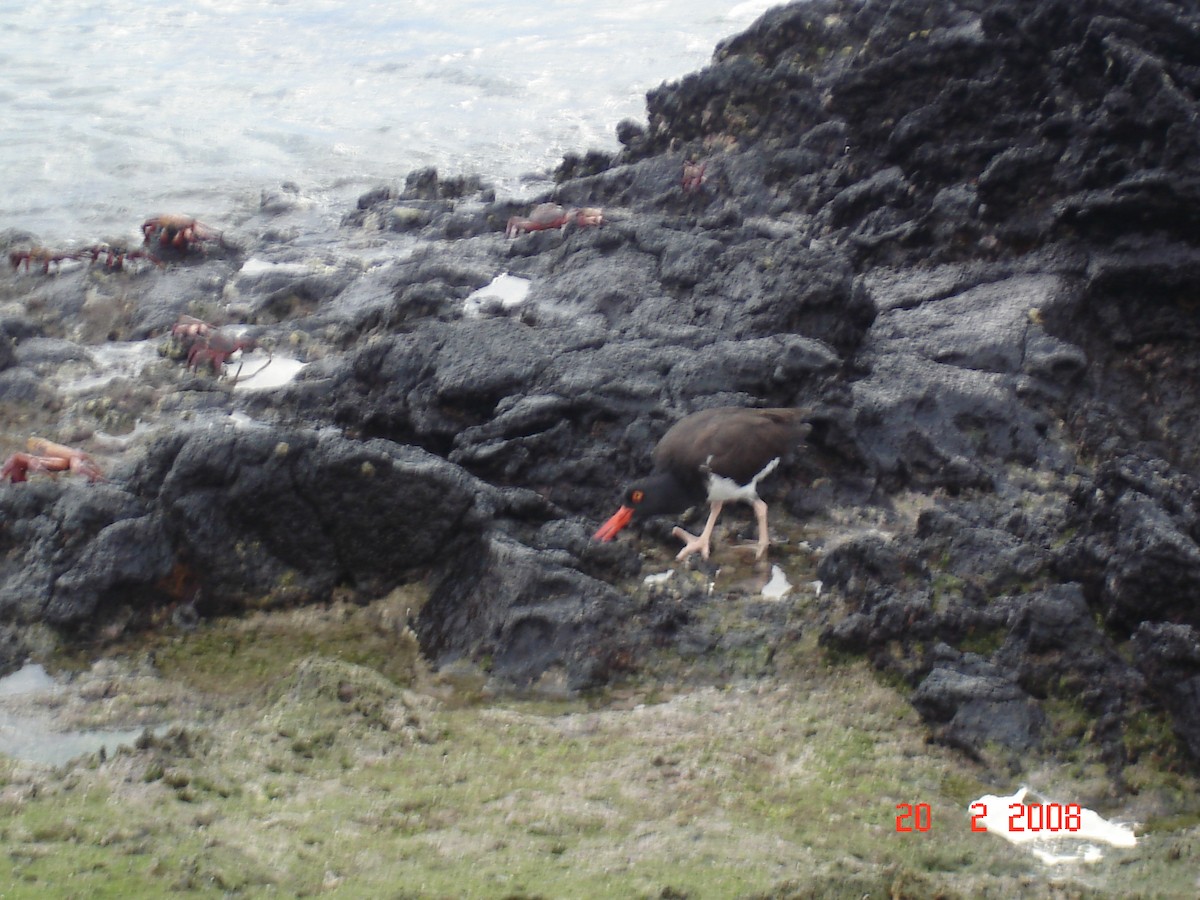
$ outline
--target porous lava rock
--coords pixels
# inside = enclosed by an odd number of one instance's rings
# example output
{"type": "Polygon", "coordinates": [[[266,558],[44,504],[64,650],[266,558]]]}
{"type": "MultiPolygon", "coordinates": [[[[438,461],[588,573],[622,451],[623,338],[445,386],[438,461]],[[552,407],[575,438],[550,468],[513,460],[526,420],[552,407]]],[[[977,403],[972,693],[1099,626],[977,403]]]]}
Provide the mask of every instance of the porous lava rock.
{"type": "Polygon", "coordinates": [[[814,427],[803,464],[778,478],[787,509],[810,517],[829,507],[885,524],[829,535],[818,549],[823,647],[862,655],[912,688],[914,703],[939,737],[982,758],[997,744],[1013,753],[1065,748],[1086,734],[1116,771],[1129,757],[1132,719],[1160,716],[1195,761],[1198,742],[1194,597],[1200,575],[1198,375],[1200,268],[1200,16],[1192,4],[1162,0],[809,0],[775,8],[718,46],[710,66],[647,94],[647,122],[620,126],[621,151],[564,160],[558,185],[534,201],[604,209],[605,222],[505,237],[507,218],[529,210],[471,179],[443,179],[429,169],[363,197],[335,236],[315,231],[294,196],[266,198],[235,253],[107,279],[76,271],[20,281],[24,311],[0,316],[0,398],[19,420],[85,436],[93,409],[169,423],[167,433],[131,442],[104,485],[42,482],[0,487],[0,604],[10,665],[22,650],[21,626],[36,622],[83,634],[123,604],[153,617],[188,604],[206,611],[323,599],[342,588],[373,596],[407,580],[426,579],[431,593],[416,627],[435,666],[464,660],[524,686],[558,675],[570,687],[592,686],[636,666],[643,650],[699,633],[665,607],[630,616],[625,590],[639,566],[630,546],[591,547],[587,534],[628,478],[645,472],[654,442],[685,413],[720,405],[811,406],[814,427]],[[75,404],[55,383],[91,333],[150,339],[214,296],[278,348],[291,347],[309,364],[295,382],[273,392],[230,392],[167,368],[153,374],[157,404],[114,388],[92,409],[75,404]],[[502,274],[529,283],[523,300],[470,306],[467,300],[502,274]],[[681,183],[685,161],[704,167],[700,182],[681,183]]]}

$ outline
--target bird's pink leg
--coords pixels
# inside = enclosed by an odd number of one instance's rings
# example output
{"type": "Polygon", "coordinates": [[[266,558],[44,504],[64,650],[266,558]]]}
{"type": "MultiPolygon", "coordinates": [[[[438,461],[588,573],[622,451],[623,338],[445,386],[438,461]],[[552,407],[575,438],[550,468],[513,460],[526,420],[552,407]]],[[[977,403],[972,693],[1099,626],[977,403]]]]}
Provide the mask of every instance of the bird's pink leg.
{"type": "Polygon", "coordinates": [[[711,536],[723,505],[723,501],[713,501],[710,514],[703,531],[699,536],[695,536],[678,526],[674,528],[672,534],[685,541],[685,545],[677,555],[677,561],[682,561],[694,552],[699,551],[705,560],[709,558],[711,536]]]}
{"type": "Polygon", "coordinates": [[[757,560],[762,560],[766,555],[770,542],[767,518],[768,506],[764,501],[756,498],[753,502],[754,511],[758,522],[759,536],[755,558],[757,560]]]}

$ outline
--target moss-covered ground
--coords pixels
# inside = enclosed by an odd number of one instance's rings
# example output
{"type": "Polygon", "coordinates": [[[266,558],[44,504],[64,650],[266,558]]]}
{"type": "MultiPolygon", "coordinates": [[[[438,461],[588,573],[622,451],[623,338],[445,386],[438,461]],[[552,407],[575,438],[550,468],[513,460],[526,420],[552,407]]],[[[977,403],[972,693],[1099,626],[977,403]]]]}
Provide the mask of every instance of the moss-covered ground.
{"type": "Polygon", "coordinates": [[[486,673],[437,676],[427,671],[406,620],[421,602],[419,586],[374,603],[258,613],[115,647],[81,671],[60,670],[67,687],[49,701],[66,726],[160,725],[129,749],[87,756],[58,769],[17,761],[0,762],[0,896],[7,898],[200,896],[396,898],[1073,897],[1195,897],[1200,847],[1191,782],[1179,775],[1151,788],[1155,802],[1113,794],[1102,773],[1076,760],[986,767],[927,740],[927,732],[897,686],[883,683],[864,662],[832,659],[819,647],[807,617],[818,604],[806,555],[795,548],[777,554],[796,589],[782,600],[766,601],[738,573],[712,595],[710,633],[750,633],[754,616],[783,615],[791,625],[773,647],[731,639],[684,660],[666,651],[633,680],[588,698],[518,697],[487,691],[486,673]],[[983,794],[1009,794],[1023,783],[1048,796],[1086,803],[1113,818],[1143,817],[1145,832],[1135,850],[1110,850],[1100,863],[1050,867],[993,835],[972,833],[967,805],[983,794]],[[897,832],[898,804],[929,804],[928,830],[897,832]]]}

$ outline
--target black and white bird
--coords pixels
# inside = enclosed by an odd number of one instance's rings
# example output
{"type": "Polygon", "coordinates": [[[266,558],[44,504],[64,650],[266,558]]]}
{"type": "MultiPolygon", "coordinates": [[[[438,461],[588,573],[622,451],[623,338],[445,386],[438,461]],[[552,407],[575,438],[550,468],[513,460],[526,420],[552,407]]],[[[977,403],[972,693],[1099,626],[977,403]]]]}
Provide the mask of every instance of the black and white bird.
{"type": "Polygon", "coordinates": [[[593,535],[595,540],[608,541],[635,518],[681,512],[707,499],[711,511],[703,531],[697,537],[677,526],[672,533],[686,542],[675,558],[681,561],[697,551],[707,560],[713,530],[725,502],[743,501],[753,506],[758,524],[757,560],[765,557],[769,544],[767,505],[757,494],[757,484],[776,469],[784,457],[802,442],[812,428],[804,419],[812,413],[809,409],[724,407],[705,410],[685,417],[668,430],[653,451],[654,472],[628,488],[620,509],[593,535]]]}

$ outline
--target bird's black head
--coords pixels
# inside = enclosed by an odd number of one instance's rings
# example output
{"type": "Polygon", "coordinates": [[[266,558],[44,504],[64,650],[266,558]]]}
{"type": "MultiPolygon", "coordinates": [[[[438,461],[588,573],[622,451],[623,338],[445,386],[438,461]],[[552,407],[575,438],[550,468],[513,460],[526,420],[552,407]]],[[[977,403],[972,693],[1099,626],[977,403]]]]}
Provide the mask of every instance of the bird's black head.
{"type": "Polygon", "coordinates": [[[652,516],[680,513],[704,498],[693,496],[675,477],[668,473],[657,473],[635,483],[628,488],[622,504],[632,509],[635,518],[640,519],[652,516]]]}
{"type": "Polygon", "coordinates": [[[640,519],[651,516],[681,512],[702,499],[703,495],[696,497],[670,473],[657,473],[630,486],[625,493],[621,507],[594,535],[596,540],[609,541],[634,518],[640,519]]]}

